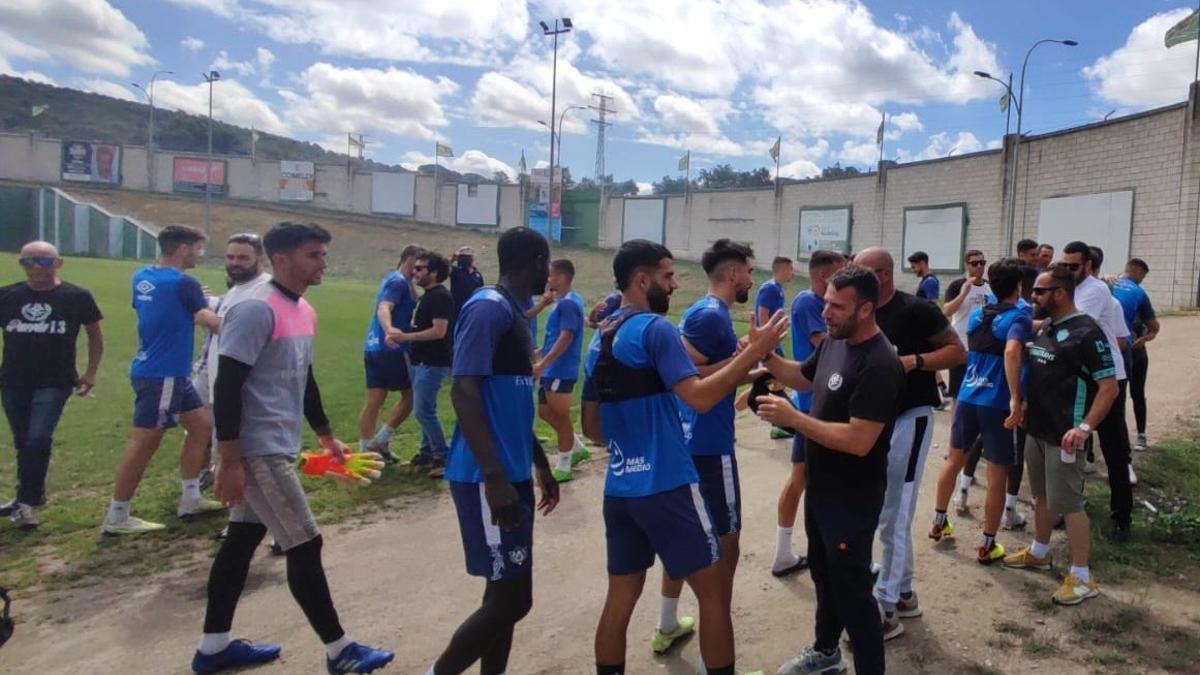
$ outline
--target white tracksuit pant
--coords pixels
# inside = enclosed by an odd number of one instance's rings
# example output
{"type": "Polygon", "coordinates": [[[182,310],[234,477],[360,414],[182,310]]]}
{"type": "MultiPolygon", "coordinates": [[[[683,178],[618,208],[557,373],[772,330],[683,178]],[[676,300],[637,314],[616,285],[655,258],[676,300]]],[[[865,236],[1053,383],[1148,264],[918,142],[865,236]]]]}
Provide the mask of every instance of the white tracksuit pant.
{"type": "Polygon", "coordinates": [[[875,598],[889,611],[894,608],[902,592],[906,593],[912,590],[914,571],[914,558],[912,526],[921,481],[932,437],[932,409],[928,406],[920,406],[903,411],[895,420],[888,456],[887,486],[879,523],[878,532],[882,550],[881,568],[874,590],[875,598]]]}

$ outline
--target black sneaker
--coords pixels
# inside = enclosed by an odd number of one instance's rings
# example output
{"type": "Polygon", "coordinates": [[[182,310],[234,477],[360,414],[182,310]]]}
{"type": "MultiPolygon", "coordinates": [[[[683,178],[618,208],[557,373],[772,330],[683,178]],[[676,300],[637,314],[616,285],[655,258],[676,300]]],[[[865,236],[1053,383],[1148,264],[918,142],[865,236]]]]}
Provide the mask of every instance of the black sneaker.
{"type": "Polygon", "coordinates": [[[443,458],[433,458],[429,465],[430,469],[428,475],[429,478],[434,479],[440,479],[444,478],[445,472],[445,462],[443,458]]]}
{"type": "Polygon", "coordinates": [[[0,504],[0,517],[6,517],[11,515],[15,509],[17,503],[15,499],[13,499],[3,504],[0,504]]]}
{"type": "Polygon", "coordinates": [[[268,548],[269,554],[273,556],[281,556],[285,555],[285,551],[284,551],[279,543],[273,538],[269,542],[268,548]]]}
{"type": "Polygon", "coordinates": [[[401,459],[387,448],[375,448],[369,451],[376,452],[386,464],[397,464],[401,459]]]}
{"type": "Polygon", "coordinates": [[[409,466],[417,468],[428,468],[432,466],[435,460],[432,455],[417,453],[409,462],[409,466]]]}
{"type": "Polygon", "coordinates": [[[1130,523],[1119,523],[1115,522],[1108,538],[1115,543],[1122,544],[1129,543],[1133,537],[1130,523]]]}

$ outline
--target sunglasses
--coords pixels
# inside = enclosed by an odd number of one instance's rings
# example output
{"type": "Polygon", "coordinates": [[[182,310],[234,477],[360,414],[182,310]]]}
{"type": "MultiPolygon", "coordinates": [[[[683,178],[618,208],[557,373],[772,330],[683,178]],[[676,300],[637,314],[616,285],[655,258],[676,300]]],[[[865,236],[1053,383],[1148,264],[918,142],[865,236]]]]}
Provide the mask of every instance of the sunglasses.
{"type": "Polygon", "coordinates": [[[1082,263],[1071,263],[1061,262],[1056,264],[1071,271],[1078,271],[1082,267],[1082,263]]]}
{"type": "Polygon", "coordinates": [[[54,257],[21,257],[19,260],[19,264],[23,267],[28,269],[37,266],[45,268],[49,268],[54,266],[58,259],[54,257]]]}
{"type": "Polygon", "coordinates": [[[1040,296],[1062,288],[1064,288],[1060,286],[1053,286],[1049,287],[1035,287],[1031,290],[1033,295],[1040,296]]]}
{"type": "Polygon", "coordinates": [[[965,263],[969,266],[982,266],[986,264],[986,260],[972,260],[965,263]]]}

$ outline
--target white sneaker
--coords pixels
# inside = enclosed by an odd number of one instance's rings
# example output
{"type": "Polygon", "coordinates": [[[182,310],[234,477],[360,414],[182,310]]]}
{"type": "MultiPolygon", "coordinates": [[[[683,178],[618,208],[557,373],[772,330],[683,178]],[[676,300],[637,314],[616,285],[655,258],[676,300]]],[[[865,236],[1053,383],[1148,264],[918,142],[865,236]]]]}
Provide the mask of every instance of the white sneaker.
{"type": "Polygon", "coordinates": [[[131,534],[136,534],[164,530],[166,525],[144,520],[133,516],[129,516],[120,522],[111,521],[106,518],[102,525],[102,534],[110,536],[117,536],[131,534]]]}
{"type": "Polygon", "coordinates": [[[1131,463],[1128,468],[1129,474],[1129,482],[1131,486],[1136,486],[1138,483],[1138,479],[1133,467],[1131,463]]]}
{"type": "Polygon", "coordinates": [[[224,505],[220,502],[202,497],[196,500],[189,500],[181,499],[177,509],[177,516],[181,518],[188,518],[194,516],[221,511],[225,509],[224,505]]]}
{"type": "Polygon", "coordinates": [[[10,515],[10,520],[19,528],[23,530],[30,530],[36,528],[41,524],[35,508],[26,504],[16,503],[13,508],[10,515]]]}
{"type": "Polygon", "coordinates": [[[1027,521],[1014,506],[1013,508],[1006,508],[1002,520],[1002,528],[1009,531],[1016,530],[1023,530],[1027,525],[1027,521]]]}
{"type": "Polygon", "coordinates": [[[1148,450],[1148,440],[1146,434],[1138,434],[1133,449],[1140,452],[1148,450]]]}
{"type": "Polygon", "coordinates": [[[952,500],[952,504],[957,514],[962,515],[969,511],[968,500],[968,490],[956,489],[955,494],[952,500]]]}

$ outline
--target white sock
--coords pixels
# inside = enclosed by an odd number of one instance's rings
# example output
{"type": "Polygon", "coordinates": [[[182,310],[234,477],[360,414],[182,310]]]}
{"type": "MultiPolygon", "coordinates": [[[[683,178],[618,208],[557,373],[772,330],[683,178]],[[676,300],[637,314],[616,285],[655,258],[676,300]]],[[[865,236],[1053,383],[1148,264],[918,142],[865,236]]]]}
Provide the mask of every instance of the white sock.
{"type": "Polygon", "coordinates": [[[1005,499],[1005,509],[1011,510],[1015,508],[1017,500],[1017,495],[1011,494],[1006,494],[1005,499]]]}
{"type": "Polygon", "coordinates": [[[678,610],[679,598],[673,598],[665,596],[661,596],[660,609],[660,615],[658,627],[660,631],[667,633],[676,629],[679,625],[678,618],[678,610]]]}
{"type": "Polygon", "coordinates": [[[351,645],[352,641],[345,633],[342,637],[335,641],[324,645],[329,659],[334,659],[338,657],[347,646],[351,645]]]}
{"type": "Polygon", "coordinates": [[[380,445],[384,445],[388,443],[394,432],[395,428],[383,423],[377,432],[374,438],[375,442],[380,445]]]}
{"type": "Polygon", "coordinates": [[[199,652],[206,655],[210,655],[218,653],[224,650],[231,642],[231,632],[225,632],[221,633],[203,633],[198,649],[199,652]]]}
{"type": "Polygon", "coordinates": [[[571,451],[572,454],[577,453],[583,450],[583,445],[582,441],[578,435],[574,435],[574,439],[573,444],[571,451]]]}
{"type": "Polygon", "coordinates": [[[958,480],[959,488],[960,491],[966,492],[969,488],[972,482],[973,478],[969,476],[964,473],[960,473],[958,480]]]}
{"type": "Polygon", "coordinates": [[[359,452],[366,452],[368,444],[374,439],[366,438],[360,438],[358,445],[359,452]]]}
{"type": "Polygon", "coordinates": [[[1070,568],[1070,573],[1074,575],[1078,580],[1084,583],[1090,583],[1091,579],[1090,570],[1088,566],[1078,566],[1072,565],[1070,568]]]}
{"type": "Polygon", "coordinates": [[[111,500],[107,516],[107,521],[115,523],[124,522],[130,515],[130,501],[121,501],[111,500]]]}
{"type": "Polygon", "coordinates": [[[797,557],[792,548],[792,541],[793,527],[787,527],[777,526],[777,536],[775,562],[777,568],[793,563],[797,557]]]}
{"type": "Polygon", "coordinates": [[[571,470],[571,451],[562,451],[560,450],[557,455],[556,470],[570,472],[571,470]]]}
{"type": "Polygon", "coordinates": [[[182,479],[182,489],[181,500],[187,502],[198,502],[202,497],[200,491],[200,482],[198,478],[196,479],[182,479]]]}
{"type": "Polygon", "coordinates": [[[1045,558],[1050,553],[1051,547],[1049,543],[1044,543],[1040,542],[1035,539],[1032,543],[1030,549],[1033,556],[1040,559],[1045,558]]]}

